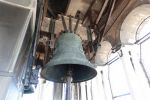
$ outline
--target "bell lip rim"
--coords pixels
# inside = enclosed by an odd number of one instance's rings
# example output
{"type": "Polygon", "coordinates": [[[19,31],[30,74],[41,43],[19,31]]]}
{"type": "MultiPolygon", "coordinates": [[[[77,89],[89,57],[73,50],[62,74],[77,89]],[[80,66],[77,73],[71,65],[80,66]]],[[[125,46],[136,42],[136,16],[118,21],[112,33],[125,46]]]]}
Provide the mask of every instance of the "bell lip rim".
{"type": "MultiPolygon", "coordinates": [[[[80,83],[85,82],[91,80],[97,76],[97,71],[96,74],[89,78],[84,80],[78,81],[73,81],[70,83],[80,83]]],[[[43,78],[48,81],[50,81],[56,83],[67,83],[64,81],[62,81],[50,80],[45,77],[41,76],[43,78]]]]}
{"type": "MultiPolygon", "coordinates": [[[[96,69],[89,66],[86,66],[86,67],[88,67],[89,69],[92,70],[91,74],[92,73],[92,76],[88,78],[85,79],[82,79],[82,80],[77,80],[77,81],[74,81],[74,80],[71,83],[81,83],[81,82],[85,82],[88,81],[94,78],[97,76],[97,70],[96,69]]],[[[56,80],[51,78],[50,80],[47,75],[43,75],[44,71],[46,72],[46,69],[48,69],[46,66],[41,72],[40,74],[42,78],[43,78],[49,81],[54,82],[54,83],[66,83],[65,81],[56,80]]],[[[63,65],[63,64],[62,64],[63,65]]],[[[81,64],[80,65],[81,65],[81,64]]],[[[85,65],[84,65],[85,66],[85,65]]],[[[54,66],[53,67],[54,67],[54,66]]],[[[89,73],[88,74],[89,74],[89,73]]]]}

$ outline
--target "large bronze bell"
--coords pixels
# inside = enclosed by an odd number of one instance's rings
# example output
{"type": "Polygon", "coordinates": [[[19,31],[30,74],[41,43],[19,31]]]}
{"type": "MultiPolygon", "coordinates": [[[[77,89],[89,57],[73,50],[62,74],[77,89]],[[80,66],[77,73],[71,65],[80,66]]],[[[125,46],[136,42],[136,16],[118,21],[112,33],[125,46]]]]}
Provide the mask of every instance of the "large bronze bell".
{"type": "Polygon", "coordinates": [[[56,43],[56,48],[54,52],[53,58],[46,64],[44,69],[42,70],[41,75],[41,76],[47,80],[61,83],[66,82],[66,77],[69,69],[70,71],[71,69],[71,76],[73,80],[72,81],[73,83],[86,81],[91,79],[95,77],[97,74],[96,70],[94,69],[94,65],[93,65],[87,60],[83,50],[82,43],[80,42],[82,42],[79,36],[73,33],[62,33],[58,39],[56,43]]]}

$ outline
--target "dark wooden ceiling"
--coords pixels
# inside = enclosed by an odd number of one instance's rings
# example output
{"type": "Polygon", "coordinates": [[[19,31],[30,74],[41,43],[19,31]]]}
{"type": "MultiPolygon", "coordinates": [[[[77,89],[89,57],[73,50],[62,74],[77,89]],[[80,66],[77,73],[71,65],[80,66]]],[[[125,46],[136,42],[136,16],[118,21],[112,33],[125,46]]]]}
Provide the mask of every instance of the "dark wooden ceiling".
{"type": "Polygon", "coordinates": [[[128,13],[134,8],[139,5],[143,3],[149,3],[148,0],[48,0],[48,6],[47,15],[45,16],[52,17],[57,17],[58,14],[70,15],[70,14],[75,17],[78,13],[79,11],[80,13],[80,15],[79,16],[82,21],[82,24],[85,26],[90,26],[93,30],[94,28],[96,33],[99,34],[100,38],[104,37],[107,40],[111,42],[113,46],[117,46],[115,45],[120,44],[119,37],[119,30],[122,22],[128,13]]]}

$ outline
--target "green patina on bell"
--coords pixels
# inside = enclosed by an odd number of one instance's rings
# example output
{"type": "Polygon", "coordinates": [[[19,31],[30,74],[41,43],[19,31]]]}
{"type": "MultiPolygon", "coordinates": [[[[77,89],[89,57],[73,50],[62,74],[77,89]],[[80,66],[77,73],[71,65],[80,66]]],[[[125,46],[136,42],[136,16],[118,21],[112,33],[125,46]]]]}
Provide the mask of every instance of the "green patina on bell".
{"type": "Polygon", "coordinates": [[[47,80],[61,83],[66,81],[65,80],[65,79],[68,68],[71,67],[72,71],[72,76],[73,80],[72,81],[73,83],[86,81],[91,79],[95,77],[97,74],[96,70],[94,69],[94,65],[89,62],[86,57],[83,50],[82,43],[80,42],[82,42],[79,36],[73,33],[62,33],[58,40],[57,40],[56,44],[56,48],[54,52],[53,58],[46,64],[44,69],[42,70],[41,75],[41,76],[47,80]]]}

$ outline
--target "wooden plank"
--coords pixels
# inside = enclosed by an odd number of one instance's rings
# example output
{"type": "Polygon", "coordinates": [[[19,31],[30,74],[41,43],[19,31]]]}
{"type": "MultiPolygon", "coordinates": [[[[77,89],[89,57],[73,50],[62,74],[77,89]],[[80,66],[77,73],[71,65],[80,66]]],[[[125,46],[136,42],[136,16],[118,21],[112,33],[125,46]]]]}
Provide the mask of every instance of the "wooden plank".
{"type": "MultiPolygon", "coordinates": [[[[105,33],[110,29],[113,24],[117,19],[123,11],[127,6],[130,1],[131,0],[120,0],[118,5],[115,5],[114,9],[115,8],[113,12],[112,13],[111,17],[109,18],[108,23],[107,25],[104,33],[105,33]]],[[[117,0],[117,2],[118,2],[118,1],[117,0]]]]}
{"type": "Polygon", "coordinates": [[[77,12],[77,11],[81,11],[84,15],[85,14],[90,5],[90,3],[93,1],[91,0],[71,0],[69,6],[68,7],[68,11],[67,9],[66,15],[68,15],[75,16],[77,12]]]}
{"type": "Polygon", "coordinates": [[[46,17],[47,16],[48,4],[48,0],[44,0],[44,9],[43,16],[46,17]]]}

